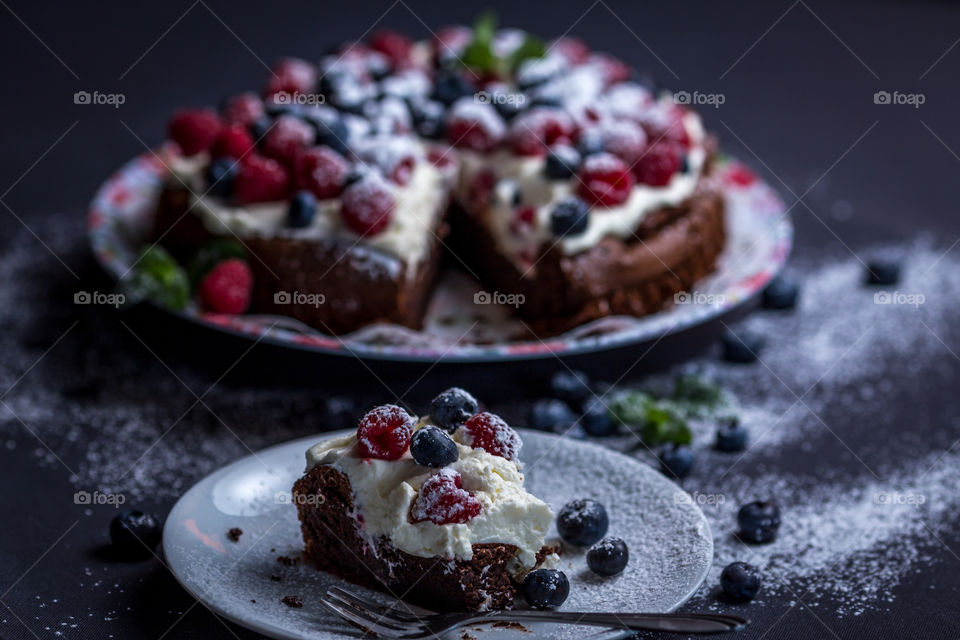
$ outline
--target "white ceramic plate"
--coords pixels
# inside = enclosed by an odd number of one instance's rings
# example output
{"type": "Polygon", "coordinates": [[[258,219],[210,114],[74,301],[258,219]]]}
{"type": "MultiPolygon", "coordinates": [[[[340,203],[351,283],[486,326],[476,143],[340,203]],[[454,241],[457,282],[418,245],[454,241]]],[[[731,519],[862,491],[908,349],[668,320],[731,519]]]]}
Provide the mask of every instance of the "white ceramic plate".
{"type": "MultiPolygon", "coordinates": [[[[338,621],[317,600],[330,586],[341,585],[387,602],[387,596],[356,587],[302,563],[286,567],[278,557],[299,558],[302,546],[295,507],[290,503],[290,488],[303,471],[307,447],[334,434],[323,434],[277,445],[231,464],[198,482],[175,504],[164,526],[163,549],[172,572],[187,590],[215,612],[236,623],[274,638],[322,640],[359,635],[356,629],[338,621]],[[302,597],[303,608],[291,608],[280,602],[288,594],[302,597]],[[236,526],[244,531],[238,542],[229,541],[227,531],[236,526]]],[[[611,522],[609,533],[625,539],[631,553],[627,569],[617,577],[602,579],[588,571],[582,551],[565,551],[560,564],[570,580],[572,590],[563,610],[667,612],[684,602],[702,583],[712,560],[713,544],[707,520],[682,489],[640,461],[599,446],[543,433],[521,430],[527,488],[557,511],[569,500],[580,497],[596,498],[606,506],[611,522]]],[[[528,632],[505,629],[468,629],[476,638],[582,638],[599,632],[595,628],[527,625],[528,632]]]]}

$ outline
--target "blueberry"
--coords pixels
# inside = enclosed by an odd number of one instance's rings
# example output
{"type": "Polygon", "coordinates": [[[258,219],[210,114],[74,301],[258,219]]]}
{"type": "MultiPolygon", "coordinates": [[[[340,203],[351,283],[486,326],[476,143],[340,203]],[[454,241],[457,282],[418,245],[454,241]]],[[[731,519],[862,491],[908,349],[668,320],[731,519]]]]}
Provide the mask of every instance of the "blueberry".
{"type": "Polygon", "coordinates": [[[587,130],[581,134],[577,147],[578,150],[583,157],[600,153],[604,151],[604,143],[603,136],[598,130],[587,130]]]}
{"type": "Polygon", "coordinates": [[[458,460],[459,455],[457,447],[453,440],[442,430],[433,426],[425,426],[414,433],[410,447],[412,457],[420,465],[431,467],[442,467],[453,463],[458,460]]]}
{"type": "Polygon", "coordinates": [[[760,543],[772,542],[776,537],[780,524],[780,509],[773,501],[755,501],[742,506],[737,515],[737,522],[739,529],[738,537],[749,542],[760,543]]]}
{"type": "Polygon", "coordinates": [[[426,100],[411,105],[411,112],[415,128],[420,135],[429,139],[442,139],[445,135],[445,107],[439,102],[426,100]]]}
{"type": "Polygon", "coordinates": [[[795,308],[799,293],[799,286],[795,281],[785,275],[779,275],[771,281],[763,292],[762,299],[764,308],[780,310],[790,309],[795,308]]]}
{"type": "Polygon", "coordinates": [[[866,283],[870,285],[876,285],[889,286],[897,284],[900,278],[900,272],[901,268],[899,263],[892,260],[884,259],[877,259],[869,262],[867,266],[866,283]]]}
{"type": "Polygon", "coordinates": [[[559,96],[551,94],[539,94],[534,96],[531,102],[532,107],[544,106],[548,107],[559,108],[563,106],[563,101],[559,96]]]}
{"type": "Polygon", "coordinates": [[[752,565],[742,562],[734,562],[723,569],[720,580],[723,591],[732,598],[738,600],[752,600],[756,595],[761,584],[759,570],[752,565]]]}
{"type": "Polygon", "coordinates": [[[274,121],[271,117],[265,116],[252,123],[249,127],[251,133],[255,141],[259,141],[263,139],[272,126],[274,121]]]}
{"type": "Polygon", "coordinates": [[[745,427],[742,426],[737,418],[731,418],[722,424],[718,429],[716,435],[716,448],[721,451],[728,452],[737,452],[745,449],[748,441],[748,433],[745,427]]]}
{"type": "Polygon", "coordinates": [[[301,108],[299,104],[288,102],[277,102],[268,99],[264,103],[264,107],[267,114],[274,118],[284,115],[299,115],[301,108]]]}
{"type": "Polygon", "coordinates": [[[437,101],[449,106],[457,100],[474,92],[474,89],[468,81],[459,72],[453,71],[438,74],[434,87],[432,98],[437,101]]]}
{"type": "Polygon", "coordinates": [[[528,424],[530,428],[547,431],[565,430],[576,421],[576,416],[566,403],[557,399],[543,399],[535,402],[531,405],[528,414],[528,424]]]}
{"type": "Polygon", "coordinates": [[[765,343],[765,341],[761,335],[746,330],[742,330],[736,333],[732,331],[727,331],[723,337],[723,356],[726,361],[736,363],[751,363],[756,361],[765,343]]]}
{"type": "Polygon", "coordinates": [[[600,399],[591,397],[583,404],[583,411],[580,422],[587,434],[597,437],[604,437],[611,436],[617,433],[618,429],[618,425],[612,418],[606,403],[600,399]]]}
{"type": "Polygon", "coordinates": [[[326,146],[345,156],[349,154],[349,148],[348,144],[349,136],[349,132],[347,127],[343,120],[338,119],[331,122],[315,121],[312,122],[316,130],[316,144],[326,146]]]}
{"type": "Polygon", "coordinates": [[[562,571],[549,569],[537,569],[527,574],[521,586],[521,591],[528,605],[536,609],[547,609],[559,607],[567,599],[569,592],[569,582],[566,576],[562,571]]]}
{"type": "Polygon", "coordinates": [[[341,111],[358,115],[362,115],[367,102],[375,97],[373,91],[352,80],[341,85],[335,93],[329,99],[330,104],[341,111]]]}
{"type": "Polygon", "coordinates": [[[206,176],[209,192],[214,195],[226,199],[230,198],[233,193],[237,162],[234,158],[224,157],[215,159],[209,166],[206,171],[206,176]]]}
{"type": "Polygon", "coordinates": [[[293,228],[302,228],[310,226],[315,216],[317,203],[315,195],[311,191],[302,190],[296,192],[292,198],[289,204],[287,216],[287,226],[293,228]]]}
{"type": "Polygon", "coordinates": [[[575,149],[567,145],[557,145],[551,148],[546,160],[545,167],[545,172],[548,178],[560,180],[569,178],[576,173],[580,166],[581,162],[581,158],[579,152],[575,149]]]}
{"type": "Polygon", "coordinates": [[[551,212],[550,221],[552,231],[556,236],[576,235],[584,232],[588,226],[589,216],[589,209],[585,202],[575,197],[569,197],[556,204],[551,212]]]}
{"type": "Polygon", "coordinates": [[[557,529],[560,535],[566,542],[578,546],[589,546],[599,541],[607,532],[609,525],[609,519],[606,511],[602,504],[590,499],[580,499],[568,503],[562,508],[557,517],[557,529]]]}
{"type": "Polygon", "coordinates": [[[499,115],[505,120],[509,121],[524,111],[527,107],[529,102],[526,95],[520,93],[500,93],[494,100],[493,104],[499,115]]]}
{"type": "Polygon", "coordinates": [[[463,389],[454,387],[444,391],[434,398],[430,407],[430,415],[432,422],[447,431],[452,433],[456,428],[462,424],[470,417],[478,412],[478,404],[475,398],[463,389]]]}
{"type": "Polygon", "coordinates": [[[660,466],[661,472],[668,476],[680,479],[686,477],[689,473],[693,465],[694,457],[692,450],[688,446],[672,443],[663,446],[658,449],[656,454],[660,462],[660,466]]]}
{"type": "Polygon", "coordinates": [[[110,536],[113,548],[124,557],[132,559],[141,559],[151,556],[153,550],[159,543],[161,539],[161,527],[156,516],[150,513],[146,513],[136,510],[125,510],[112,519],[110,526],[110,536]]]}
{"type": "Polygon", "coordinates": [[[572,406],[578,406],[589,397],[592,395],[589,378],[582,372],[563,369],[553,375],[550,382],[551,390],[554,396],[566,402],[572,406]]]}
{"type": "Polygon", "coordinates": [[[628,563],[629,555],[627,546],[623,540],[617,537],[607,537],[595,544],[587,551],[586,558],[588,566],[593,572],[602,576],[611,576],[622,572],[628,563]]]}
{"type": "Polygon", "coordinates": [[[680,173],[684,174],[689,173],[691,168],[689,159],[689,155],[684,155],[681,160],[680,173]]]}

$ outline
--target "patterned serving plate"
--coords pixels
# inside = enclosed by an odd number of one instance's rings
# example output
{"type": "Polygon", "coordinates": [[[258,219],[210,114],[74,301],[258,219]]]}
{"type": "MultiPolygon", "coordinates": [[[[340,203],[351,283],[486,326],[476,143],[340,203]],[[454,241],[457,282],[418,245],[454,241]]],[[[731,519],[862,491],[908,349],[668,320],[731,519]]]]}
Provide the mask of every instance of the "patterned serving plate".
{"type": "MultiPolygon", "coordinates": [[[[593,321],[564,334],[544,340],[516,339],[520,323],[511,319],[508,308],[493,304],[473,304],[479,284],[460,274],[451,274],[439,285],[429,305],[424,330],[416,331],[393,325],[375,325],[341,336],[325,335],[289,317],[256,315],[231,316],[206,312],[195,306],[171,313],[216,330],[302,350],[390,361],[456,362],[505,361],[576,355],[644,343],[692,328],[729,313],[759,293],[784,264],[792,247],[793,229],[783,203],[774,190],[737,161],[726,159],[717,164],[727,201],[729,239],[716,273],[696,285],[693,291],[680,294],[673,307],[642,318],[618,316],[593,321]]],[[[117,280],[128,272],[149,232],[159,196],[168,171],[156,154],[146,153],[128,162],[99,188],[88,212],[88,228],[91,246],[100,264],[117,280]]]]}

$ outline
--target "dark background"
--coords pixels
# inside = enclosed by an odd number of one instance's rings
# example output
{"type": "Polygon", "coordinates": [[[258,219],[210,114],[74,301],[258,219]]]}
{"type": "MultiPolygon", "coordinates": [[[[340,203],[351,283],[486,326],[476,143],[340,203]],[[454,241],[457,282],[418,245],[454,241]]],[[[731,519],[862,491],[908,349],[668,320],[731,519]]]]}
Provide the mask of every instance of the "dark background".
{"type": "MultiPolygon", "coordinates": [[[[702,108],[707,125],[719,136],[723,148],[754,166],[792,207],[799,255],[823,251],[838,253],[930,232],[946,250],[960,234],[955,198],[959,143],[960,65],[960,7],[948,2],[663,2],[598,2],[490,2],[506,25],[526,28],[547,36],[569,31],[647,71],[671,89],[724,94],[720,109],[702,108]],[[874,92],[922,93],[927,101],[920,107],[874,104],[874,92]]],[[[449,2],[250,3],[224,2],[0,2],[0,66],[5,98],[0,103],[4,150],[0,157],[0,251],[25,241],[49,263],[37,272],[36,286],[60,293],[40,298],[49,304],[3,348],[46,351],[79,314],[69,303],[69,292],[100,276],[85,248],[84,209],[99,184],[122,163],[161,141],[167,115],[178,106],[216,104],[222,96],[256,85],[266,72],[262,65],[284,54],[315,58],[333,42],[358,38],[375,26],[389,26],[422,36],[443,23],[469,22],[479,7],[449,2]],[[123,107],[74,105],[73,93],[80,90],[125,94],[123,107]]],[[[27,452],[38,446],[25,424],[10,431],[17,449],[0,449],[0,467],[5,486],[32,489],[3,492],[0,558],[0,637],[46,637],[59,630],[67,637],[160,638],[193,602],[156,561],[132,565],[113,563],[101,552],[107,517],[84,518],[51,548],[77,514],[64,507],[49,508],[39,497],[75,491],[61,465],[40,465],[27,452]],[[89,565],[106,584],[115,579],[138,588],[72,591],[79,569],[89,565]],[[53,593],[63,599],[48,613],[32,602],[53,593]]],[[[834,620],[822,610],[823,624],[806,609],[774,606],[751,612],[756,619],[744,637],[859,637],[909,635],[956,637],[958,562],[955,556],[938,565],[936,598],[927,594],[925,575],[911,576],[899,589],[891,612],[834,620]]],[[[66,402],[84,402],[112,383],[88,375],[92,350],[103,358],[117,357],[128,371],[157,366],[149,354],[119,326],[115,313],[90,312],[36,372],[6,371],[10,384],[27,372],[19,386],[63,384],[66,402]],[[105,343],[100,334],[119,335],[105,343]]],[[[148,311],[124,318],[159,356],[200,391],[214,383],[231,359],[195,348],[205,343],[186,328],[148,311]]],[[[194,606],[167,637],[254,637],[194,606]]],[[[312,374],[331,365],[298,363],[285,372],[302,378],[304,396],[310,398],[312,374]]],[[[410,396],[426,398],[445,381],[428,377],[410,396]]],[[[930,400],[952,391],[952,380],[931,381],[930,400]]],[[[270,370],[246,372],[267,386],[278,381],[270,370]]],[[[368,380],[348,383],[367,392],[379,383],[368,380]]],[[[251,443],[272,442],[269,434],[250,433],[251,443]]],[[[172,501],[146,505],[166,514],[172,501]]],[[[518,398],[538,391],[519,385],[518,398]]],[[[225,353],[247,348],[226,344],[225,353]]]]}

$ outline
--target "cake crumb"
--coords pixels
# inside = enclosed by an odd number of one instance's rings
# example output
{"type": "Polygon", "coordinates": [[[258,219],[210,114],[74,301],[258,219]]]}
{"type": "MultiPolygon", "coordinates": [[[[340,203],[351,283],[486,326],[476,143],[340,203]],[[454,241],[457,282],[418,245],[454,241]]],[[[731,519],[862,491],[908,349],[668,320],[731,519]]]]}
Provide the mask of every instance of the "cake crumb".
{"type": "Polygon", "coordinates": [[[270,578],[271,581],[278,582],[282,581],[282,580],[281,576],[277,575],[271,575],[270,578]]]}
{"type": "Polygon", "coordinates": [[[477,640],[477,637],[471,634],[466,631],[463,631],[460,636],[461,640],[477,640]]]}
{"type": "Polygon", "coordinates": [[[492,623],[492,627],[497,628],[509,629],[517,631],[521,631],[525,633],[530,633],[531,631],[518,622],[500,621],[492,623]]]}
{"type": "Polygon", "coordinates": [[[289,567],[297,565],[299,562],[299,558],[293,558],[286,556],[278,556],[277,561],[285,566],[289,567]]]}
{"type": "Polygon", "coordinates": [[[289,607],[294,608],[303,608],[303,603],[302,599],[298,596],[292,595],[287,595],[282,598],[281,602],[289,607]]]}
{"type": "Polygon", "coordinates": [[[238,542],[243,532],[240,528],[234,527],[229,529],[227,533],[227,538],[233,542],[238,542]]]}

